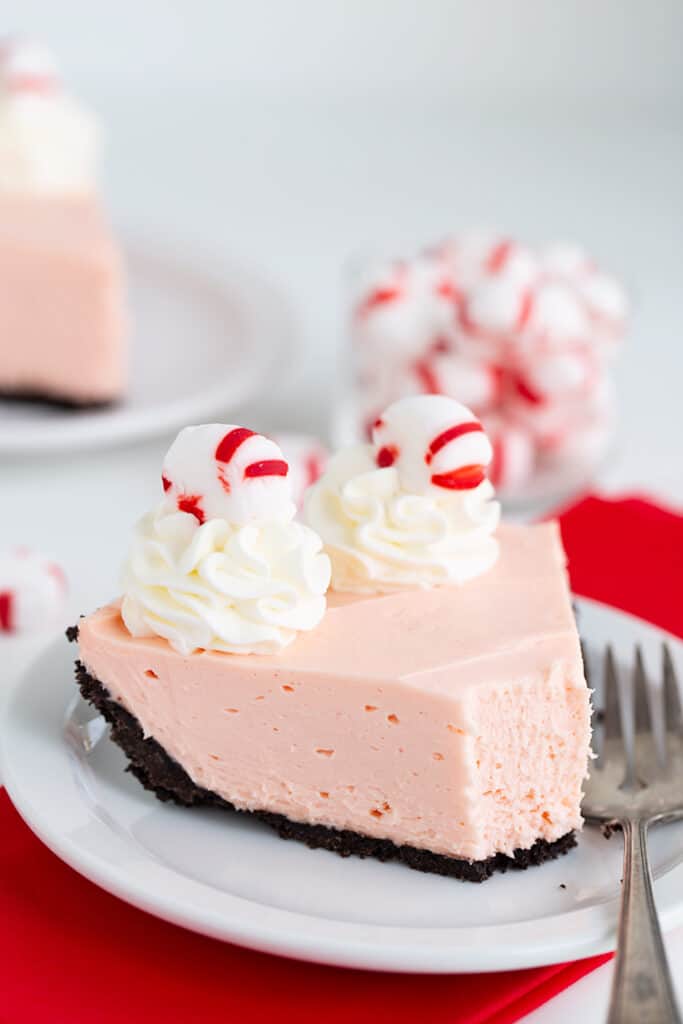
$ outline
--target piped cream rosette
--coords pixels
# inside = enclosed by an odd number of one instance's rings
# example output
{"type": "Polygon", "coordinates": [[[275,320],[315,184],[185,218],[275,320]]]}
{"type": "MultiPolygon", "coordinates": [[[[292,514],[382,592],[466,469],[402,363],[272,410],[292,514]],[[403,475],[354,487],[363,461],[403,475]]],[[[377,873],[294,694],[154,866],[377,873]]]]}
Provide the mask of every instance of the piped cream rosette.
{"type": "Polygon", "coordinates": [[[463,405],[444,396],[418,396],[400,400],[389,407],[373,427],[373,444],[355,446],[333,457],[321,479],[307,492],[306,520],[322,538],[332,563],[332,585],[335,590],[368,593],[463,582],[489,570],[498,558],[498,543],[494,535],[501,514],[485,470],[492,458],[492,447],[478,420],[463,405]]]}
{"type": "Polygon", "coordinates": [[[39,44],[25,40],[9,40],[0,43],[0,193],[36,196],[72,196],[92,193],[96,186],[96,174],[100,145],[100,129],[96,118],[74,97],[64,90],[55,62],[50,52],[39,44]]]}
{"type": "Polygon", "coordinates": [[[299,632],[314,629],[324,616],[330,573],[329,558],[322,552],[322,542],[312,529],[294,520],[295,508],[292,498],[288,465],[276,443],[245,428],[221,424],[210,424],[181,430],[163,462],[163,500],[139,523],[124,570],[123,622],[133,636],[162,636],[182,655],[204,648],[234,654],[274,654],[293,641],[299,632]]]}

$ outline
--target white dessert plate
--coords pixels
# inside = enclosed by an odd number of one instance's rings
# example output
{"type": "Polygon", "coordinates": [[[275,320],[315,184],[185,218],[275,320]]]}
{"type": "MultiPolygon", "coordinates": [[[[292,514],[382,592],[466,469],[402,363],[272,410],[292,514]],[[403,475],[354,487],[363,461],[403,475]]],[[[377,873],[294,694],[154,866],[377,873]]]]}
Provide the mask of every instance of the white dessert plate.
{"type": "Polygon", "coordinates": [[[130,381],[126,399],[119,405],[100,410],[66,410],[39,403],[0,402],[0,454],[27,454],[100,447],[168,433],[186,424],[216,417],[227,419],[231,410],[254,396],[268,381],[277,380],[281,389],[285,370],[296,364],[296,332],[291,312],[280,293],[256,272],[239,265],[222,265],[219,273],[205,255],[185,256],[182,261],[167,255],[168,246],[160,240],[155,243],[130,240],[125,247],[132,335],[130,381]]]}
{"type": "MultiPolygon", "coordinates": [[[[33,830],[56,854],[82,874],[133,905],[198,932],[263,951],[337,965],[396,971],[435,972],[472,972],[522,968],[571,960],[613,949],[621,873],[621,840],[618,833],[607,841],[598,830],[586,828],[580,837],[578,848],[565,857],[527,871],[497,875],[480,885],[419,873],[400,865],[339,856],[279,838],[266,826],[242,816],[215,810],[187,810],[161,804],[125,772],[124,755],[108,740],[103,721],[74,696],[72,665],[75,651],[61,640],[37,661],[11,695],[0,732],[4,777],[13,802],[33,830]]],[[[624,659],[639,641],[654,671],[664,633],[642,622],[595,603],[580,601],[581,633],[598,649],[609,639],[624,659]]],[[[658,828],[650,836],[657,900],[664,929],[683,923],[683,821],[658,828]]],[[[683,644],[667,636],[679,665],[683,667],[683,644]]]]}

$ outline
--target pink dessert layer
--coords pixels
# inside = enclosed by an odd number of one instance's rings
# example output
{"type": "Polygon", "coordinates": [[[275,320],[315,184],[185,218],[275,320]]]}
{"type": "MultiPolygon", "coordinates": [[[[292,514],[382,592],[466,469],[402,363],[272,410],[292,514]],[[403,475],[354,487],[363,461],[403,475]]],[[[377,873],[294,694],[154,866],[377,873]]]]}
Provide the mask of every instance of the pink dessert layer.
{"type": "Polygon", "coordinates": [[[589,699],[557,526],[501,526],[499,559],[493,570],[461,586],[374,596],[330,595],[328,612],[321,625],[276,656],[238,656],[207,651],[181,657],[163,639],[130,637],[114,604],[81,620],[79,644],[82,663],[198,783],[243,809],[264,809],[300,822],[324,824],[472,861],[531,847],[538,838],[552,841],[581,826],[580,801],[589,748],[589,699]]]}
{"type": "Polygon", "coordinates": [[[0,196],[0,277],[3,283],[0,301],[0,393],[28,393],[80,403],[105,402],[121,397],[125,384],[126,372],[125,320],[121,260],[96,197],[54,198],[0,196]]]}

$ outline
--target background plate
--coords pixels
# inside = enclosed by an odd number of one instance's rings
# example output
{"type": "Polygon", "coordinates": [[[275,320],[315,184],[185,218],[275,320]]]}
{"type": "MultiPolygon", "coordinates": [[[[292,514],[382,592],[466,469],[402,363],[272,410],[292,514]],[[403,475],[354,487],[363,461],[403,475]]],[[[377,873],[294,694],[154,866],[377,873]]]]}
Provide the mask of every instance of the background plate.
{"type": "Polygon", "coordinates": [[[130,386],[123,404],[110,409],[80,412],[53,408],[41,404],[0,402],[0,454],[21,454],[100,447],[167,433],[186,424],[216,417],[226,418],[232,408],[252,398],[268,380],[276,378],[281,386],[284,369],[297,363],[293,355],[295,329],[289,309],[278,291],[255,272],[238,265],[222,264],[219,276],[208,260],[199,258],[180,262],[163,255],[167,245],[131,241],[124,245],[132,326],[130,386]]]}
{"type": "MultiPolygon", "coordinates": [[[[73,650],[62,640],[37,661],[10,698],[0,734],[5,782],[20,813],[43,841],[76,870],[132,904],[197,931],[254,948],[332,964],[398,971],[442,972],[514,969],[575,959],[613,949],[621,872],[621,841],[618,835],[607,841],[598,830],[587,828],[580,837],[578,849],[557,861],[523,872],[495,876],[481,886],[419,873],[400,865],[350,859],[281,840],[260,822],[214,810],[187,810],[161,804],[124,771],[124,755],[107,740],[103,721],[74,696],[72,673],[73,650]]],[[[599,647],[608,639],[627,658],[636,640],[644,645],[646,661],[654,671],[658,663],[662,631],[593,602],[579,601],[581,629],[590,644],[599,647]]],[[[658,903],[665,929],[683,921],[683,821],[656,829],[650,840],[658,903]]],[[[683,644],[669,638],[680,666],[683,644]]]]}

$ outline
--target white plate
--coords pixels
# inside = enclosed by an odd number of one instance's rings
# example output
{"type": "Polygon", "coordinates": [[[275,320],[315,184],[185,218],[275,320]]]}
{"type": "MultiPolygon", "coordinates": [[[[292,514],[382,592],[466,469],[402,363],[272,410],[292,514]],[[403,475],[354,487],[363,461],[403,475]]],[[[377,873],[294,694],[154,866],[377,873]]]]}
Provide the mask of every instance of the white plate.
{"type": "MultiPolygon", "coordinates": [[[[75,653],[62,641],[37,662],[11,696],[1,732],[6,786],[21,815],[51,849],[82,874],[134,905],[199,932],[261,950],[332,964],[398,971],[443,972],[513,969],[580,958],[613,948],[621,866],[620,836],[605,840],[597,829],[585,829],[576,850],[564,858],[524,872],[495,876],[481,886],[416,872],[400,865],[350,859],[282,840],[261,823],[215,810],[186,810],[161,804],[124,771],[124,755],[108,741],[102,721],[74,699],[71,663],[75,653]]],[[[665,929],[683,921],[683,822],[658,828],[650,840],[658,903],[665,929]]],[[[647,657],[655,666],[662,633],[639,621],[590,602],[581,602],[582,633],[599,646],[609,638],[624,655],[637,640],[645,645],[647,657]]],[[[670,638],[677,659],[682,659],[683,645],[670,638]]]]}
{"type": "Polygon", "coordinates": [[[226,418],[231,409],[253,397],[267,381],[277,379],[281,388],[283,371],[297,361],[292,350],[296,336],[291,314],[279,293],[256,273],[241,266],[222,265],[220,275],[210,269],[209,260],[197,257],[182,263],[165,255],[161,240],[154,245],[130,241],[125,252],[132,326],[130,385],[122,405],[97,411],[62,410],[39,404],[0,402],[0,454],[22,454],[99,447],[166,433],[184,425],[217,416],[226,418]]]}

